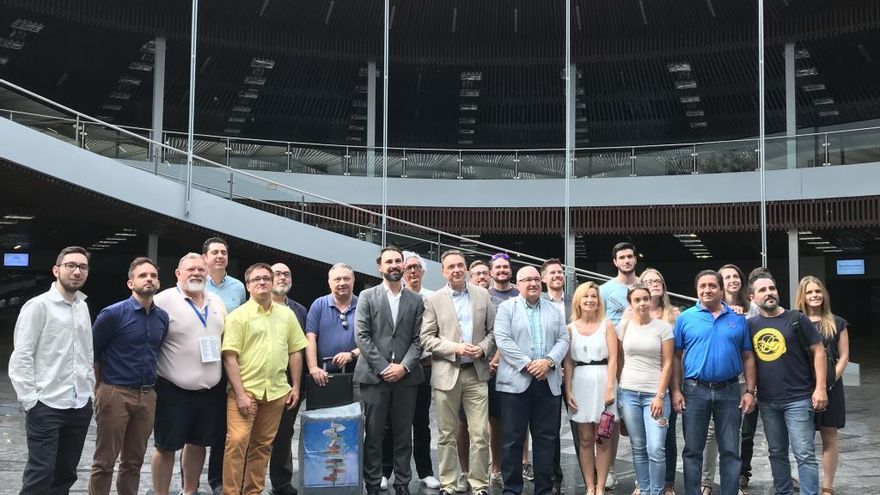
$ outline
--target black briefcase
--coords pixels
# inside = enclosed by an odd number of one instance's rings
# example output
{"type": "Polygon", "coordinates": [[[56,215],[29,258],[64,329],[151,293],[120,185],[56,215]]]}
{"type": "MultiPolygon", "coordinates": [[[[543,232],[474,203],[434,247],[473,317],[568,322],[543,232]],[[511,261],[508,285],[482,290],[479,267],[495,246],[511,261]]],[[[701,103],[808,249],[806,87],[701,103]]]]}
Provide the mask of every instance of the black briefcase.
{"type": "MultiPolygon", "coordinates": [[[[328,377],[328,382],[326,386],[320,386],[315,383],[313,378],[309,375],[306,380],[306,410],[311,410],[341,406],[350,404],[354,402],[353,385],[353,373],[347,373],[344,366],[341,373],[330,373],[328,377]]],[[[324,358],[323,365],[325,371],[331,358],[324,358]]]]}

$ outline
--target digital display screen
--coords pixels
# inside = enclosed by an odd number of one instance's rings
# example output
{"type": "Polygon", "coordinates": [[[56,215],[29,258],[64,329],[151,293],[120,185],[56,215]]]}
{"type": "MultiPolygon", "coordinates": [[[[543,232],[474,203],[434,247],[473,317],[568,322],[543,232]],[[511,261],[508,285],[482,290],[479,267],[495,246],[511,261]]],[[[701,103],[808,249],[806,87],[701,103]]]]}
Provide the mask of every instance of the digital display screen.
{"type": "Polygon", "coordinates": [[[4,267],[29,267],[29,253],[4,253],[4,267]]]}
{"type": "Polygon", "coordinates": [[[836,271],[837,275],[865,275],[865,259],[850,259],[848,260],[836,260],[836,271]]]}

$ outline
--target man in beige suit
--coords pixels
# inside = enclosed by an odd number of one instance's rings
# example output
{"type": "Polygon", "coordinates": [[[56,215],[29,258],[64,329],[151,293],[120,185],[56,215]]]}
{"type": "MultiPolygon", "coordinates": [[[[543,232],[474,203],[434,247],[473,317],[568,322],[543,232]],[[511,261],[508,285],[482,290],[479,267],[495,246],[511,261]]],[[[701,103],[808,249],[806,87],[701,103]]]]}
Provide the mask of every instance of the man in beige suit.
{"type": "Polygon", "coordinates": [[[470,469],[468,480],[474,495],[488,495],[488,440],[486,427],[488,414],[488,393],[487,382],[490,377],[488,361],[495,351],[493,332],[495,312],[487,289],[467,283],[465,258],[460,251],[450,250],[441,255],[443,272],[448,284],[426,298],[420,339],[424,350],[432,354],[433,368],[431,384],[435,391],[439,434],[438,448],[441,494],[453,494],[456,483],[458,458],[455,437],[460,407],[464,409],[470,435],[470,469]]]}

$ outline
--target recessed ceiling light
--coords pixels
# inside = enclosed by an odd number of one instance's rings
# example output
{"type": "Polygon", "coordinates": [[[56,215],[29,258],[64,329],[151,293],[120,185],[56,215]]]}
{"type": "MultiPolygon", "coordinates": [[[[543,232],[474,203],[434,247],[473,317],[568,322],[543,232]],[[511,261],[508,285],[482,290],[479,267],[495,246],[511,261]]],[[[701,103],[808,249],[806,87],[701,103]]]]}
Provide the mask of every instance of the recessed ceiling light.
{"type": "Polygon", "coordinates": [[[807,244],[814,245],[827,245],[832,244],[828,241],[808,241],[807,244]]]}
{"type": "Polygon", "coordinates": [[[13,214],[9,214],[4,216],[5,219],[16,220],[30,220],[34,218],[34,216],[30,215],[13,214]]]}
{"type": "Polygon", "coordinates": [[[799,238],[801,239],[799,240],[804,241],[820,240],[823,238],[819,236],[803,236],[799,238]]]}

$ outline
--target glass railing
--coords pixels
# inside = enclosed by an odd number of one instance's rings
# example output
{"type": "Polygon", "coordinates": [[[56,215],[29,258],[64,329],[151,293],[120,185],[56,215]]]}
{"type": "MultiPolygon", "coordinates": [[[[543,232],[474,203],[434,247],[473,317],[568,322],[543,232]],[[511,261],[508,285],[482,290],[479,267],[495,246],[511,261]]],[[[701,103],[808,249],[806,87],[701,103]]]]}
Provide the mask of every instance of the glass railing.
{"type": "MultiPolygon", "coordinates": [[[[194,141],[193,170],[193,188],[260,210],[377,245],[382,243],[382,213],[286,185],[258,175],[261,170],[286,170],[295,158],[300,170],[289,170],[311,173],[336,152],[334,147],[292,148],[291,154],[282,153],[283,158],[279,164],[278,146],[274,143],[250,141],[222,142],[207,140],[194,141]],[[253,190],[273,193],[271,199],[253,197],[253,190]],[[328,204],[335,205],[332,209],[323,207],[328,204]]],[[[181,144],[172,132],[163,143],[151,141],[146,130],[125,128],[102,122],[0,79],[0,86],[6,86],[32,99],[64,112],[65,116],[18,112],[0,111],[0,115],[20,124],[94,153],[171,180],[185,183],[187,152],[182,148],[168,143],[181,144]],[[153,150],[159,150],[163,159],[158,164],[151,160],[153,150]]],[[[469,256],[488,260],[496,252],[507,252],[512,262],[522,265],[540,265],[545,259],[386,215],[385,242],[419,254],[427,259],[438,261],[441,253],[449,249],[457,249],[469,256]]],[[[611,277],[572,266],[575,278],[603,281],[611,277]]],[[[408,162],[401,153],[397,166],[404,168],[408,162]]],[[[670,294],[683,302],[694,301],[690,297],[670,294]]],[[[416,153],[413,161],[428,160],[416,153]]]]}
{"type": "MultiPolygon", "coordinates": [[[[758,139],[622,147],[577,148],[573,150],[573,178],[599,178],[702,174],[753,171],[758,169],[758,139]]],[[[193,146],[194,152],[205,160],[240,170],[302,173],[307,174],[381,177],[384,163],[381,148],[196,135],[193,146]]],[[[556,179],[565,177],[565,153],[563,149],[484,150],[460,149],[388,148],[387,176],[395,178],[472,179],[556,179]]],[[[163,132],[157,161],[148,143],[151,133],[149,129],[121,126],[110,127],[83,119],[42,115],[12,110],[0,110],[3,116],[26,125],[38,122],[43,130],[96,153],[118,159],[148,161],[156,163],[186,164],[186,154],[179,151],[187,148],[187,134],[173,131],[163,132]]],[[[794,137],[774,136],[766,138],[766,170],[872,163],[880,161],[880,125],[862,128],[800,134],[794,137]]]]}

